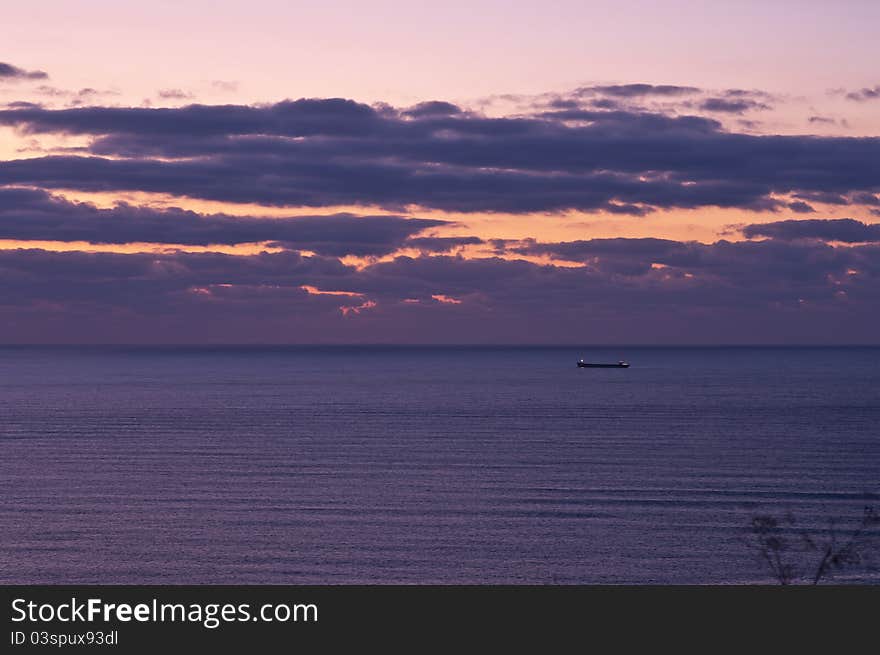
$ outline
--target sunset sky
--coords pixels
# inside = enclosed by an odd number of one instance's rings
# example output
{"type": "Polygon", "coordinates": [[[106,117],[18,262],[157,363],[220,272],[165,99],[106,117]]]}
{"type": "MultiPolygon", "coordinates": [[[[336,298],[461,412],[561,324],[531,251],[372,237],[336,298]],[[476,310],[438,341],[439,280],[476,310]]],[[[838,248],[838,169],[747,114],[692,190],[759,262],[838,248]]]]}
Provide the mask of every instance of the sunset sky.
{"type": "Polygon", "coordinates": [[[187,1],[139,3],[83,0],[5,6],[0,38],[0,343],[877,343],[880,305],[880,3],[868,0],[833,3],[808,0],[748,1],[377,2],[187,1]]]}

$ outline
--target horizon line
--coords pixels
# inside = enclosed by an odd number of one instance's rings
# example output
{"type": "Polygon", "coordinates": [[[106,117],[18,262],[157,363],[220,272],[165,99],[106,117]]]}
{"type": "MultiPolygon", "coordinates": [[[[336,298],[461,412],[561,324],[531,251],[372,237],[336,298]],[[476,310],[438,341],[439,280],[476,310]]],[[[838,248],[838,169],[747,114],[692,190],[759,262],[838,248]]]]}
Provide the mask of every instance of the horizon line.
{"type": "Polygon", "coordinates": [[[473,348],[727,348],[880,348],[880,342],[874,343],[777,343],[767,342],[745,343],[549,343],[474,343],[470,342],[454,343],[435,342],[411,343],[369,342],[337,342],[331,343],[309,342],[296,343],[284,342],[222,342],[214,343],[192,342],[125,342],[34,342],[32,343],[0,343],[0,348],[76,347],[169,348],[183,347],[190,348],[200,347],[207,348],[259,348],[364,347],[368,348],[385,347],[415,348],[426,347],[473,348]]]}

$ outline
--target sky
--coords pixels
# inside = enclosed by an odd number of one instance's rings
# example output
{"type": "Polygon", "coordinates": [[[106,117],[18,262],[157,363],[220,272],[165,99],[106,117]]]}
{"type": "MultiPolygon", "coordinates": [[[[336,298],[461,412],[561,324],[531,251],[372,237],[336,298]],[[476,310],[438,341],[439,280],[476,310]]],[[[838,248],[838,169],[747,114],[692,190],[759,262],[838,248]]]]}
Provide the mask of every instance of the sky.
{"type": "Polygon", "coordinates": [[[5,6],[0,41],[0,343],[782,343],[876,343],[880,311],[880,49],[876,37],[880,4],[871,1],[657,2],[321,2],[118,2],[85,0],[5,6]]]}

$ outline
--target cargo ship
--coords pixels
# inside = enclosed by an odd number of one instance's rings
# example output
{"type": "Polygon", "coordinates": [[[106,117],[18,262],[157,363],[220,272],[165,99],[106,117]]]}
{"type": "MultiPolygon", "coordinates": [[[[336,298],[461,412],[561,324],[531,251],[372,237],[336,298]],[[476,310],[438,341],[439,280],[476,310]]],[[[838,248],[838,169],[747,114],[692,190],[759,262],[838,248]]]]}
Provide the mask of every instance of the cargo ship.
{"type": "Polygon", "coordinates": [[[588,363],[582,359],[577,362],[577,367],[582,368],[627,368],[631,365],[629,363],[621,360],[616,363],[588,363]]]}

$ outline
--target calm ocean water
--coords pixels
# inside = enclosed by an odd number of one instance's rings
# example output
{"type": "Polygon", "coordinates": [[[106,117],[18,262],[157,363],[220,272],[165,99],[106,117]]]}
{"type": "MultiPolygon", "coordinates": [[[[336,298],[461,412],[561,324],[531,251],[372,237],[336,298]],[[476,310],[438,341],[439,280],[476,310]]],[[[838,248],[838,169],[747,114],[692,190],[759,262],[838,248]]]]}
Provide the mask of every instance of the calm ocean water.
{"type": "Polygon", "coordinates": [[[744,527],[754,512],[792,512],[802,527],[824,527],[829,517],[859,517],[865,492],[880,492],[880,348],[445,348],[441,347],[91,348],[0,348],[0,583],[724,583],[768,580],[744,542],[744,527]],[[582,356],[598,360],[630,359],[629,370],[578,370],[574,360],[582,356]]]}

